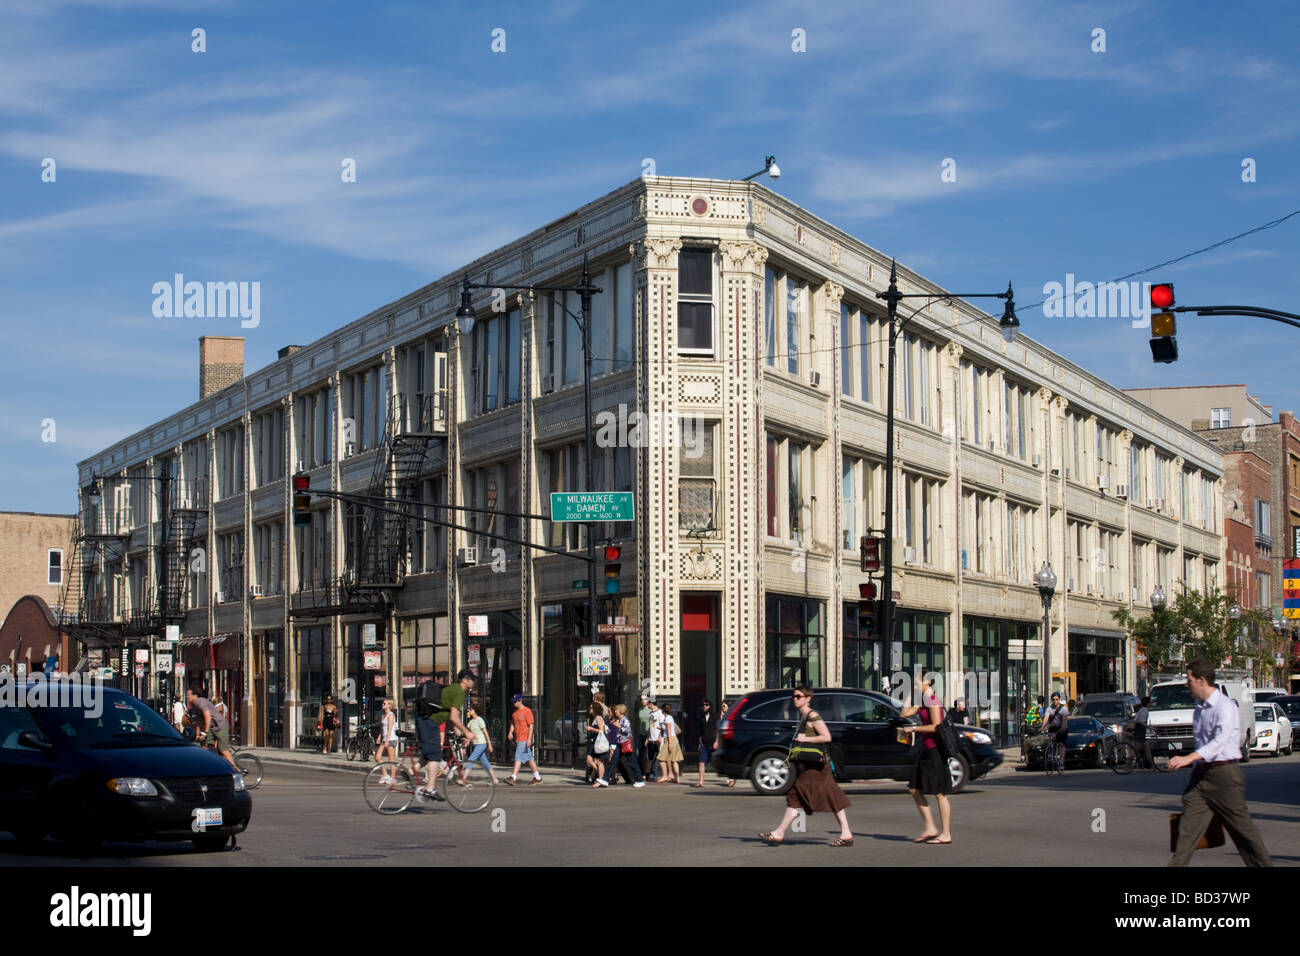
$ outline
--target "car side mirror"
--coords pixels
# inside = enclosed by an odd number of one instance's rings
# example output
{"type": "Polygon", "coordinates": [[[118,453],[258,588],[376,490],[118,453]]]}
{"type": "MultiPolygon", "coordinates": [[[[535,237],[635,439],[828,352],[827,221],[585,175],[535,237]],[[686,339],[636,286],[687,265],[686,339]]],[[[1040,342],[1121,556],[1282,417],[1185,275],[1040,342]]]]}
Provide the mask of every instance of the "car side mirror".
{"type": "Polygon", "coordinates": [[[39,750],[48,754],[53,752],[54,748],[53,744],[41,736],[30,731],[24,731],[19,734],[18,741],[19,745],[39,750]]]}

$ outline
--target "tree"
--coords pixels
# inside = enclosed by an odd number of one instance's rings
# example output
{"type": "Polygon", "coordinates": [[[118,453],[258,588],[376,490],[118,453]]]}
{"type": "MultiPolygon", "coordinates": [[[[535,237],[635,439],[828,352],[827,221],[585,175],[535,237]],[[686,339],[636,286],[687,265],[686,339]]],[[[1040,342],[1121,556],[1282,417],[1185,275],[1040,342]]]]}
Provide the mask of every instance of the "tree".
{"type": "Polygon", "coordinates": [[[1266,612],[1243,609],[1235,621],[1229,613],[1234,603],[1231,597],[1216,587],[1207,593],[1189,589],[1179,582],[1180,593],[1176,595],[1171,605],[1153,610],[1150,615],[1135,616],[1127,607],[1111,612],[1114,619],[1145,652],[1149,672],[1154,673],[1175,662],[1185,662],[1203,656],[1216,667],[1234,650],[1239,627],[1244,624],[1271,629],[1272,623],[1266,612]]]}

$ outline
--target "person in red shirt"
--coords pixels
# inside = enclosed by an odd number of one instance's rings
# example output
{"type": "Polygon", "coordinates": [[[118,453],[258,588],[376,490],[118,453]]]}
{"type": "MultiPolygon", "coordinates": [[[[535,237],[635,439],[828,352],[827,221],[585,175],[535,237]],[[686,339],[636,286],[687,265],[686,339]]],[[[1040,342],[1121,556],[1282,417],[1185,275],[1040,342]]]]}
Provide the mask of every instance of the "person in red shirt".
{"type": "Polygon", "coordinates": [[[950,844],[952,840],[950,829],[951,809],[947,794],[951,792],[951,777],[948,767],[939,750],[935,737],[937,726],[943,719],[943,709],[928,679],[923,677],[920,684],[922,706],[908,706],[901,709],[900,716],[904,718],[919,714],[923,722],[920,726],[908,727],[907,731],[921,735],[921,745],[914,770],[909,783],[909,790],[923,819],[923,833],[912,842],[932,844],[950,844]],[[939,808],[941,829],[936,829],[927,800],[926,794],[934,794],[939,808]]]}
{"type": "Polygon", "coordinates": [[[517,694],[512,697],[511,725],[507,739],[515,741],[515,755],[513,771],[506,782],[512,786],[516,785],[518,773],[522,765],[526,763],[534,776],[530,785],[536,785],[543,781],[537,766],[532,749],[534,729],[534,715],[530,708],[524,705],[522,694],[517,694]]]}

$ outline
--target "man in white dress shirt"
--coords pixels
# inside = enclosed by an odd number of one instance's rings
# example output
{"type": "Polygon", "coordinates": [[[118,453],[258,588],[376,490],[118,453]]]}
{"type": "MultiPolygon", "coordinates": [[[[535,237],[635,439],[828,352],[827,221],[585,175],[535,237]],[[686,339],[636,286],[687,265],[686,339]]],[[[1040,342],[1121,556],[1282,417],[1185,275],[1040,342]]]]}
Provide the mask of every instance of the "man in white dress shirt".
{"type": "Polygon", "coordinates": [[[1194,765],[1190,782],[1183,795],[1183,810],[1179,824],[1177,849],[1168,866],[1186,866],[1215,814],[1219,817],[1247,866],[1272,866],[1268,853],[1246,805],[1244,775],[1238,763],[1240,759],[1238,705],[1214,686],[1215,668],[1202,657],[1190,662],[1187,667],[1188,687],[1198,702],[1193,717],[1193,731],[1196,750],[1190,754],[1171,758],[1168,766],[1171,771],[1194,765]]]}

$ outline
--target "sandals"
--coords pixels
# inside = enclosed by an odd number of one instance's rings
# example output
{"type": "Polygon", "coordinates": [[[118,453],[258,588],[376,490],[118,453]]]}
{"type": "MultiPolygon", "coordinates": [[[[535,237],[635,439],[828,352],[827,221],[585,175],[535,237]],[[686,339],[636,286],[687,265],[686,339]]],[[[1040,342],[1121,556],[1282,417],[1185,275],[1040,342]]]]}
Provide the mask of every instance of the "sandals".
{"type": "Polygon", "coordinates": [[[924,842],[928,845],[948,845],[952,843],[952,839],[950,838],[945,840],[939,839],[937,835],[936,837],[929,839],[924,842]]]}
{"type": "Polygon", "coordinates": [[[828,846],[835,847],[852,847],[854,843],[853,837],[848,838],[839,838],[830,842],[828,846]]]}
{"type": "Polygon", "coordinates": [[[771,832],[764,832],[759,834],[759,839],[766,844],[774,846],[780,846],[783,842],[783,838],[775,838],[771,832]]]}

